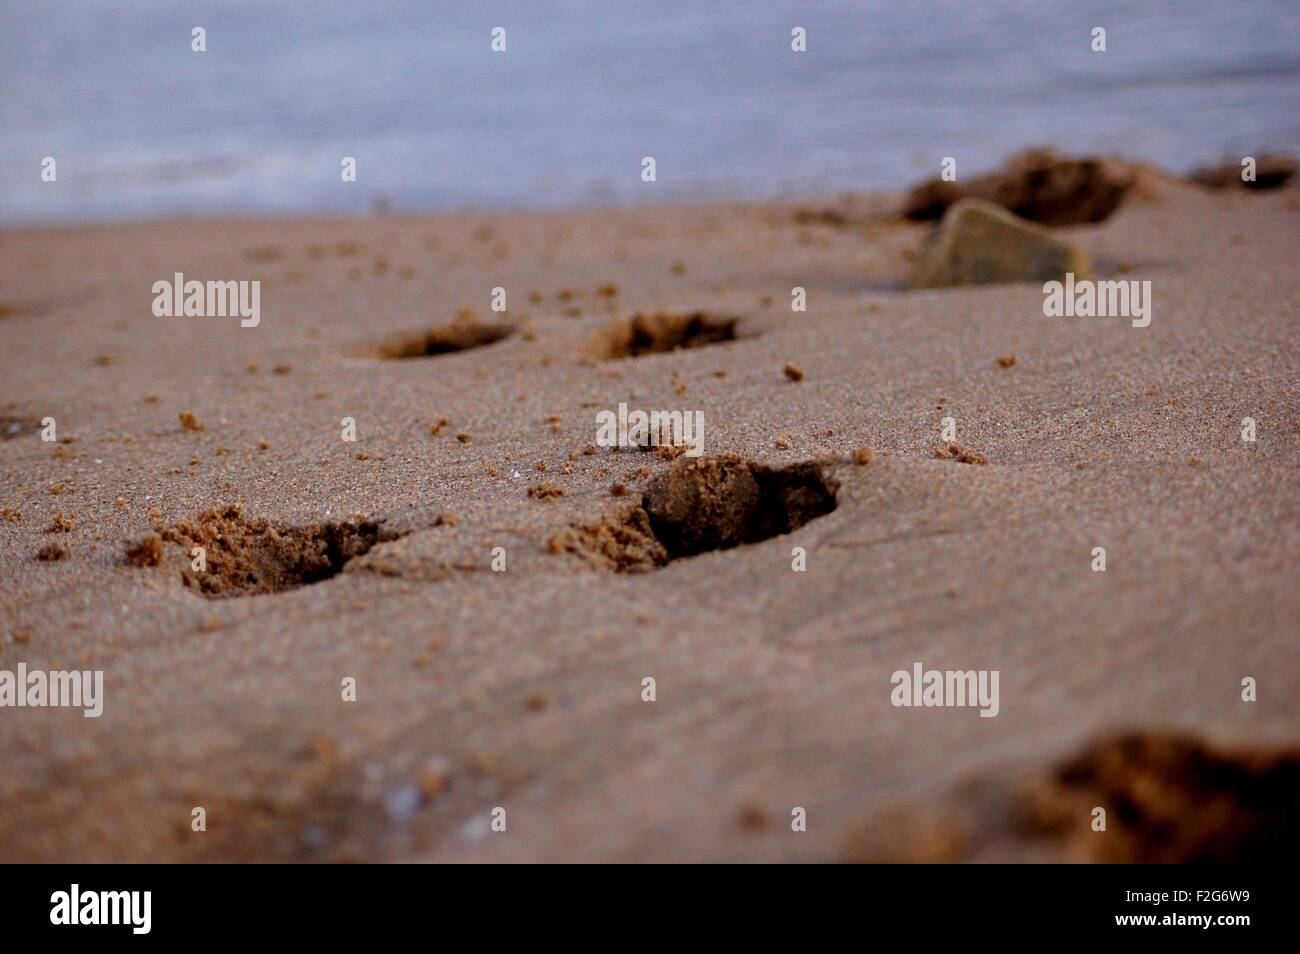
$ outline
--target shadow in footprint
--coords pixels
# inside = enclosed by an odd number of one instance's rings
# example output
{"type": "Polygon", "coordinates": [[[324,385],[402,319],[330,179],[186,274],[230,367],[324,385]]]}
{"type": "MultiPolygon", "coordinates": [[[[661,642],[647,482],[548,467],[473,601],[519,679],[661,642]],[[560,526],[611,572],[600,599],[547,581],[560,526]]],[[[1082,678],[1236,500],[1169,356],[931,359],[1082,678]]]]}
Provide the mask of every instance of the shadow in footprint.
{"type": "Polygon", "coordinates": [[[598,334],[593,344],[593,352],[600,360],[615,360],[703,347],[719,343],[734,341],[745,336],[738,333],[739,317],[714,315],[701,311],[685,313],[656,312],[651,314],[637,313],[627,320],[615,322],[598,334]]]}
{"type": "Polygon", "coordinates": [[[445,325],[423,331],[403,333],[392,337],[377,348],[374,355],[384,359],[404,359],[428,357],[464,351],[487,346],[510,337],[518,330],[514,325],[503,322],[486,322],[481,320],[470,310],[459,312],[453,321],[445,325]]]}
{"type": "Polygon", "coordinates": [[[674,560],[759,542],[793,531],[835,510],[838,485],[816,462],[801,462],[783,467],[773,467],[734,456],[682,460],[650,484],[639,504],[615,512],[594,523],[571,526],[552,536],[548,546],[553,553],[571,553],[600,568],[626,573],[651,571],[674,560]]]}

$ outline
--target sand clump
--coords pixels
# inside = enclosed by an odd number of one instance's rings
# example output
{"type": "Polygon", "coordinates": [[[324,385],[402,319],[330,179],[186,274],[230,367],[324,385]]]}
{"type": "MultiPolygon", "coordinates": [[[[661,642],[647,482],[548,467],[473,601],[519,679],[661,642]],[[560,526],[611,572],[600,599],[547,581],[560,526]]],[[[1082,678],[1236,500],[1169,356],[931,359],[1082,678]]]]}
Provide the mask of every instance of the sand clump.
{"type": "Polygon", "coordinates": [[[348,561],[369,551],[375,544],[398,538],[398,533],[383,528],[380,520],[360,519],[295,526],[244,516],[241,504],[234,504],[207,510],[195,518],[149,534],[126,548],[126,560],[136,566],[158,566],[164,561],[164,543],[179,545],[185,557],[181,574],[184,584],[210,599],[282,592],[330,578],[340,572],[348,561]],[[190,562],[195,547],[203,547],[206,570],[196,571],[190,562]]]}
{"type": "Polygon", "coordinates": [[[67,546],[61,543],[56,542],[52,542],[44,545],[36,552],[36,560],[43,562],[55,562],[63,560],[68,556],[69,551],[67,546]]]}
{"type": "Polygon", "coordinates": [[[983,465],[987,464],[987,458],[981,453],[954,443],[949,443],[936,449],[933,456],[937,459],[952,460],[966,464],[983,465]]]}
{"type": "Polygon", "coordinates": [[[938,219],[963,198],[977,198],[1005,208],[1022,218],[1049,226],[1061,226],[1099,222],[1109,217],[1120,205],[1136,180],[1135,167],[1118,160],[1097,158],[1070,159],[1061,157],[1049,150],[1028,150],[1014,156],[1002,170],[973,178],[964,182],[951,182],[936,178],[914,188],[905,200],[904,215],[915,220],[938,219]]]}
{"type": "Polygon", "coordinates": [[[568,527],[552,536],[547,544],[550,552],[574,554],[597,568],[620,573],[637,573],[650,571],[665,565],[669,559],[667,551],[654,535],[649,523],[649,516],[641,505],[616,511],[593,523],[568,527]]]}
{"type": "Polygon", "coordinates": [[[529,499],[548,501],[564,496],[564,491],[561,486],[553,482],[544,481],[528,487],[526,493],[529,499]]]}
{"type": "Polygon", "coordinates": [[[1107,863],[1247,863],[1276,858],[1297,840],[1293,814],[1300,801],[1300,748],[1265,751],[1232,751],[1219,749],[1191,736],[1153,732],[1134,732],[1100,740],[1057,767],[1049,777],[1033,785],[1023,796],[1023,823],[1029,832],[1064,840],[1068,851],[1082,860],[1107,863]],[[1106,832],[1092,831],[1092,813],[1095,806],[1106,809],[1106,832]]]}
{"type": "Polygon", "coordinates": [[[49,525],[45,528],[43,532],[48,533],[68,533],[73,532],[76,528],[75,516],[66,514],[62,511],[59,511],[54,514],[49,525]]]}
{"type": "Polygon", "coordinates": [[[134,543],[127,546],[125,552],[126,559],[132,566],[143,567],[159,566],[162,562],[164,554],[163,538],[158,532],[151,532],[134,543]]]}

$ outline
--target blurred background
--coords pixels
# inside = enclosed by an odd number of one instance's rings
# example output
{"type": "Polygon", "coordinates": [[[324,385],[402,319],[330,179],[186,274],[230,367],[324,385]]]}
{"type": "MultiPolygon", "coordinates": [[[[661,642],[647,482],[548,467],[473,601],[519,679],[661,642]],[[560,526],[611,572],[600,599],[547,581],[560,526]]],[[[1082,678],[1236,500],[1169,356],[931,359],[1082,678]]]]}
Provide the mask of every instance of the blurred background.
{"type": "Polygon", "coordinates": [[[237,212],[366,211],[385,201],[397,212],[462,207],[513,207],[814,194],[901,187],[935,171],[942,156],[956,156],[961,174],[980,172],[1026,144],[1119,153],[1181,172],[1203,162],[1271,149],[1294,152],[1300,133],[1300,1],[1156,0],[1093,3],[1070,0],[743,2],[523,0],[515,2],[213,0],[172,4],[150,0],[5,0],[0,13],[0,223],[55,222],[237,212]],[[640,182],[640,158],[657,158],[658,183],[640,182]],[[1107,29],[1107,53],[1092,53],[1089,34],[1096,25],[1107,29]],[[358,183],[340,182],[342,156],[357,158],[358,183]],[[806,27],[808,53],[791,52],[791,28],[806,27]],[[40,181],[44,156],[57,158],[58,184],[40,181]],[[490,51],[490,30],[507,28],[507,53],[490,51]],[[190,30],[206,28],[207,53],[191,52],[190,30]]]}

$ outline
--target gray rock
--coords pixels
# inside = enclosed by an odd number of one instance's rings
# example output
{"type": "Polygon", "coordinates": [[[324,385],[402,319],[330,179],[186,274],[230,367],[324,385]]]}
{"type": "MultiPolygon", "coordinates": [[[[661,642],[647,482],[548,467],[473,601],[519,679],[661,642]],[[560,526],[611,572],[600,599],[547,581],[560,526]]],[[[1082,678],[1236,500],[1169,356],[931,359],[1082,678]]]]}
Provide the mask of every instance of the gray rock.
{"type": "Polygon", "coordinates": [[[1092,269],[1088,257],[1078,246],[991,203],[977,199],[962,199],[948,210],[924,249],[910,287],[914,289],[1015,282],[1043,282],[1063,279],[1067,272],[1073,272],[1077,281],[1092,278],[1092,269]]]}

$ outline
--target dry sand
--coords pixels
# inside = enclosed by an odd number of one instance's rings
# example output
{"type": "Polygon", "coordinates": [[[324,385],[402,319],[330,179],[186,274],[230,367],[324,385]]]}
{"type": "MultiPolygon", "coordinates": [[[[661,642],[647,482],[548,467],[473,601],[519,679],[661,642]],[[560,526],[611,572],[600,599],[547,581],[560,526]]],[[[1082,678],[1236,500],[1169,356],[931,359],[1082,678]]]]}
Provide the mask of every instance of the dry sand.
{"type": "Polygon", "coordinates": [[[1025,826],[1021,799],[1100,733],[1177,730],[1226,746],[1274,750],[1300,742],[1297,454],[1300,438],[1296,192],[1211,192],[1167,182],[1141,191],[1105,222],[1059,230],[1090,253],[1101,276],[1152,280],[1155,316],[1144,330],[1121,318],[1045,318],[1035,284],[919,293],[903,290],[929,226],[879,216],[889,197],[792,207],[738,205],[402,218],[199,221],[0,231],[0,415],[20,425],[0,445],[1,505],[21,513],[0,521],[0,669],[104,669],[103,718],[65,709],[0,709],[0,861],[1023,859],[1096,856],[1025,826]],[[629,407],[704,410],[707,449],[777,466],[832,455],[837,508],[787,535],[630,575],[547,546],[556,533],[626,505],[672,464],[653,452],[582,451],[594,442],[596,410],[629,407]],[[126,543],[238,501],[245,517],[296,527],[366,515],[396,533],[329,579],[274,594],[209,598],[183,581],[179,544],[163,543],[160,565],[128,565],[126,543]],[[738,319],[735,341],[608,361],[609,321],[662,311],[738,319]],[[195,279],[261,279],[263,320],[153,317],[151,285],[179,271],[195,279]],[[1000,713],[890,706],[891,672],[925,668],[1000,670],[1000,713]],[[450,323],[462,308],[523,330],[475,349],[407,360],[377,358],[450,323]],[[945,415],[982,466],[955,460],[939,437],[945,415]],[[71,444],[45,444],[31,428],[49,415],[71,444]],[[506,316],[488,310],[493,286],[509,292],[506,316]],[[791,286],[807,288],[808,312],[790,312],[791,286]],[[488,830],[493,807],[507,808],[507,832],[488,830]],[[1107,572],[1091,571],[1093,546],[1107,548],[1107,572]],[[340,440],[341,418],[356,419],[357,443],[340,440]],[[190,831],[193,807],[207,809],[207,832],[190,831]],[[1245,676],[1258,679],[1258,702],[1241,701],[1245,676]],[[791,832],[792,807],[806,808],[807,831],[791,832]],[[791,571],[793,546],[806,548],[807,572],[791,571]],[[1258,441],[1241,441],[1242,418],[1258,421],[1258,441]],[[492,548],[505,547],[507,572],[491,572],[492,548]],[[36,558],[52,541],[68,548],[62,560],[36,558]],[[641,701],[643,677],[656,679],[657,702],[641,701]],[[357,679],[357,702],[341,700],[343,678],[357,679]]]}

